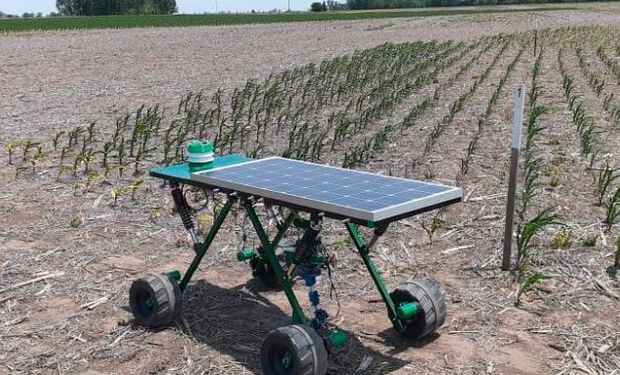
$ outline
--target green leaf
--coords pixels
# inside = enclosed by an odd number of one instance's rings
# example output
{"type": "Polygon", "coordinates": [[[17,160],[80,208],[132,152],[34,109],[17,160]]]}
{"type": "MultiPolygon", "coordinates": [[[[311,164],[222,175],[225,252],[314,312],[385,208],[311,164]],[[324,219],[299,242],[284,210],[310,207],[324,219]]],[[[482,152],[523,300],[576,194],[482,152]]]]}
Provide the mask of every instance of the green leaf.
{"type": "Polygon", "coordinates": [[[537,272],[532,275],[528,277],[522,282],[520,294],[522,294],[530,290],[536,285],[544,280],[552,278],[551,277],[551,276],[538,272],[537,272]]]}

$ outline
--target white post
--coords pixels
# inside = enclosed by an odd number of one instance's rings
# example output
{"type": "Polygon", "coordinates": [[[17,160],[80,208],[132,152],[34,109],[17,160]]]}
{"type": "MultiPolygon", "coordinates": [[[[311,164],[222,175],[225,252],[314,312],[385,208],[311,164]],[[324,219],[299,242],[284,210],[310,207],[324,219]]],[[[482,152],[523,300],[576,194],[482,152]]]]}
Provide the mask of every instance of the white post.
{"type": "Polygon", "coordinates": [[[516,194],[519,158],[523,119],[525,95],[525,89],[523,85],[519,85],[516,90],[516,95],[514,109],[511,160],[506,212],[503,257],[502,262],[502,269],[505,271],[509,270],[511,261],[513,221],[514,217],[516,194]]]}

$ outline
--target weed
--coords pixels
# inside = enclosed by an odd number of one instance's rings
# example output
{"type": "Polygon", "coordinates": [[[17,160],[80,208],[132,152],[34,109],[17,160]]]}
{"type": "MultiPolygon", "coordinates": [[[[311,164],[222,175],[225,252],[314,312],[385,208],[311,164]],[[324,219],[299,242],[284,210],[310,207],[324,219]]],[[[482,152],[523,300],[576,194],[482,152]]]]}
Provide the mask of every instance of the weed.
{"type": "Polygon", "coordinates": [[[436,175],[432,169],[430,168],[426,168],[424,171],[424,179],[427,180],[431,180],[435,179],[436,175]]]}
{"type": "Polygon", "coordinates": [[[427,234],[429,239],[429,243],[432,244],[434,235],[436,231],[442,227],[445,223],[444,216],[444,209],[439,209],[428,221],[420,220],[420,224],[427,234]]]}
{"type": "Polygon", "coordinates": [[[572,232],[570,229],[566,228],[562,228],[561,230],[557,232],[552,242],[552,246],[556,248],[569,248],[571,247],[573,242],[572,239],[572,232]]]}
{"type": "Polygon", "coordinates": [[[73,216],[72,217],[70,221],[70,226],[77,229],[85,225],[85,217],[83,213],[81,212],[79,212],[73,216]]]}
{"type": "Polygon", "coordinates": [[[594,235],[589,235],[585,236],[582,242],[583,246],[586,247],[595,247],[598,239],[598,235],[592,234],[594,235]]]}
{"type": "Polygon", "coordinates": [[[197,230],[199,234],[205,234],[209,231],[211,223],[212,223],[213,219],[213,217],[207,214],[203,214],[198,216],[197,223],[197,230]]]}
{"type": "Polygon", "coordinates": [[[559,177],[555,176],[552,176],[549,182],[549,186],[553,188],[560,186],[561,182],[559,177]]]}

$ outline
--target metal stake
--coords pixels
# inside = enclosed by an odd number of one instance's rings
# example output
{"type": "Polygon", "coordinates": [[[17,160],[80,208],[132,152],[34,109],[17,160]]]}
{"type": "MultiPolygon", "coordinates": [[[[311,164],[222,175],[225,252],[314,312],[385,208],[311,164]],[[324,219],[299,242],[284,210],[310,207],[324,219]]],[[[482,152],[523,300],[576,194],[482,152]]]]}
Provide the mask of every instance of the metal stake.
{"type": "Polygon", "coordinates": [[[505,222],[504,245],[502,263],[502,270],[506,271],[510,269],[512,247],[513,225],[515,206],[519,158],[524,109],[525,89],[523,85],[517,86],[514,110],[513,132],[512,139],[511,164],[510,170],[505,222]]]}

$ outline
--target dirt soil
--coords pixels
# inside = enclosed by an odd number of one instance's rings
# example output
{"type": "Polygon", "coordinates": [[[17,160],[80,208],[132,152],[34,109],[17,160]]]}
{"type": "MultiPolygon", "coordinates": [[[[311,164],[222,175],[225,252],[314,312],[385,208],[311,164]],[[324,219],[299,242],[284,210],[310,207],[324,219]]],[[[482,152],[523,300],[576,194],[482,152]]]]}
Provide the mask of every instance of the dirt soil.
{"type": "MultiPolygon", "coordinates": [[[[330,374],[496,374],[605,373],[599,369],[620,363],[620,294],[617,277],[607,267],[612,264],[613,236],[599,232],[601,208],[583,202],[592,200],[590,174],[586,173],[557,68],[557,49],[550,48],[543,58],[542,101],[550,107],[543,147],[546,161],[562,159],[559,187],[545,189],[543,197],[554,201],[574,233],[575,247],[567,249],[548,248],[536,262],[555,276],[527,295],[520,309],[514,306],[518,286],[513,275],[499,271],[513,86],[528,82],[535,55],[528,48],[514,71],[490,120],[494,125],[481,134],[482,150],[476,154],[468,177],[458,183],[465,188],[466,202],[447,210],[448,221],[431,244],[417,221],[411,218],[393,226],[380,241],[373,256],[390,290],[411,276],[433,276],[446,296],[449,317],[439,332],[423,342],[409,343],[392,329],[377,291],[351,245],[339,250],[333,277],[340,299],[329,299],[327,281],[321,287],[326,307],[332,316],[331,324],[352,334],[351,342],[330,357],[330,374]],[[581,246],[582,238],[594,234],[601,239],[593,249],[581,246]]],[[[227,222],[185,295],[183,315],[170,328],[152,331],[135,327],[128,309],[128,286],[144,273],[186,269],[193,255],[167,190],[151,179],[149,191],[111,206],[108,188],[80,195],[45,169],[18,179],[2,157],[0,168],[0,374],[26,373],[145,374],[163,373],[260,374],[259,347],[266,333],[290,322],[290,310],[283,294],[266,290],[254,279],[248,266],[235,260],[237,217],[227,222]]],[[[483,36],[547,27],[602,25],[620,27],[620,10],[618,4],[588,4],[579,10],[392,20],[161,29],[78,31],[0,35],[0,144],[18,138],[48,139],[57,131],[92,122],[111,123],[116,115],[146,102],[174,106],[185,92],[237,87],[250,78],[263,78],[278,71],[390,42],[409,42],[417,40],[475,40],[483,36]]],[[[501,58],[479,90],[479,97],[457,116],[436,147],[423,153],[425,135],[447,111],[447,106],[477,78],[495,55],[483,56],[462,81],[445,85],[441,101],[419,120],[420,126],[406,132],[370,161],[363,169],[422,179],[432,172],[435,181],[455,184],[461,151],[465,149],[488,99],[517,51],[510,50],[501,58]],[[413,159],[418,167],[405,167],[413,159]]],[[[578,90],[589,102],[609,137],[604,150],[612,161],[620,162],[618,132],[581,74],[574,54],[566,52],[566,66],[577,79],[578,90]]],[[[590,50],[591,65],[610,82],[605,90],[620,97],[620,88],[590,50]]],[[[347,237],[340,222],[328,222],[326,241],[332,246],[347,237]]],[[[393,121],[400,120],[418,98],[409,99],[393,112],[393,121]]],[[[454,72],[449,70],[419,96],[429,95],[454,72]]],[[[297,287],[299,300],[306,301],[303,288],[297,287]]]]}

